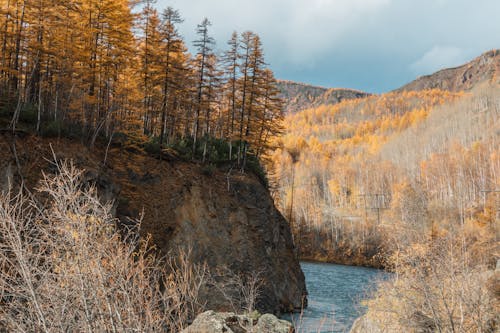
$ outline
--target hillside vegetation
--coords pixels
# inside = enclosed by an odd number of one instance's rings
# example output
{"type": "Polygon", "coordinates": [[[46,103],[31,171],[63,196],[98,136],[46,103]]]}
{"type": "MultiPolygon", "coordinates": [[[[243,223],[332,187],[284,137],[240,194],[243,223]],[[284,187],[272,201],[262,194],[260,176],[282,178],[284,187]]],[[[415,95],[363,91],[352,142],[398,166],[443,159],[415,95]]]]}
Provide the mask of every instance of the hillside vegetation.
{"type": "Polygon", "coordinates": [[[332,106],[323,106],[287,116],[285,120],[286,134],[272,157],[279,181],[275,193],[284,215],[290,219],[301,257],[357,264],[383,265],[383,253],[395,251],[395,245],[412,244],[411,234],[433,235],[466,227],[484,231],[495,237],[498,214],[498,194],[490,191],[498,190],[500,162],[498,123],[500,108],[500,96],[497,86],[481,86],[469,93],[455,93],[439,90],[415,92],[396,92],[349,101],[332,106]]]}
{"type": "Polygon", "coordinates": [[[180,12],[170,7],[160,12],[155,7],[155,1],[149,0],[143,2],[126,0],[78,1],[44,0],[37,2],[0,0],[0,128],[28,130],[41,135],[53,137],[70,136],[93,148],[98,141],[104,144],[116,143],[127,147],[144,148],[157,155],[165,149],[174,148],[187,157],[204,161],[237,160],[239,166],[246,165],[248,155],[256,156],[266,150],[272,136],[279,132],[282,101],[278,98],[273,73],[266,64],[260,37],[251,31],[231,34],[225,51],[218,56],[215,51],[215,41],[211,35],[211,22],[206,18],[196,26],[195,53],[188,53],[187,46],[177,28],[183,21],[180,12]]]}

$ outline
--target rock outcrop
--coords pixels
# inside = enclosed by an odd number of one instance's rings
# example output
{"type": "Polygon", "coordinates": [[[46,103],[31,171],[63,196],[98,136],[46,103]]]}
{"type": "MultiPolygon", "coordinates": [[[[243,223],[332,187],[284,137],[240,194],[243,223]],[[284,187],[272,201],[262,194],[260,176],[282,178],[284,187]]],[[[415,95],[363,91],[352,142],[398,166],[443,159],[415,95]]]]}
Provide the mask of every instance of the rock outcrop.
{"type": "Polygon", "coordinates": [[[455,92],[469,90],[484,82],[498,83],[500,78],[500,50],[492,50],[481,55],[470,62],[459,67],[444,69],[430,75],[423,76],[396,90],[397,91],[416,91],[430,89],[436,89],[447,90],[455,92]]]}
{"type": "MultiPolygon", "coordinates": [[[[260,295],[257,299],[256,308],[262,312],[276,313],[300,309],[304,305],[305,287],[304,277],[295,254],[290,228],[287,222],[275,207],[267,189],[254,174],[243,174],[237,171],[229,174],[216,169],[209,174],[203,174],[201,168],[187,164],[177,163],[176,170],[182,172],[175,177],[169,177],[158,170],[147,170],[152,174],[162,175],[157,183],[148,186],[157,197],[148,197],[149,209],[157,219],[143,221],[143,232],[152,234],[156,244],[166,253],[173,252],[180,248],[191,248],[191,260],[196,263],[206,263],[212,272],[222,269],[226,269],[236,275],[245,277],[255,275],[262,280],[260,295]]],[[[207,291],[207,308],[222,311],[235,311],[227,299],[215,289],[207,291]]]]}
{"type": "Polygon", "coordinates": [[[244,333],[248,332],[259,333],[294,333],[294,328],[290,322],[278,319],[277,317],[271,314],[266,314],[254,317],[249,315],[238,315],[234,313],[220,313],[212,311],[208,311],[199,315],[190,326],[182,331],[182,333],[244,333]]]}
{"type": "MultiPolygon", "coordinates": [[[[84,181],[97,183],[99,196],[105,201],[113,200],[121,223],[129,226],[143,214],[140,232],[144,235],[150,234],[155,245],[166,255],[175,255],[180,248],[191,248],[191,262],[201,264],[206,263],[211,273],[224,269],[238,276],[258,275],[262,283],[255,307],[262,313],[276,313],[296,310],[305,305],[306,290],[304,277],[296,255],[288,223],[275,207],[269,192],[258,177],[250,172],[244,174],[238,171],[229,172],[230,167],[212,168],[178,160],[162,161],[141,153],[112,148],[109,152],[106,165],[102,164],[105,152],[98,149],[88,150],[79,143],[62,139],[53,140],[30,137],[16,140],[18,158],[22,168],[20,172],[8,146],[10,139],[0,133],[0,192],[12,181],[21,182],[21,175],[25,185],[34,189],[43,171],[55,173],[50,162],[53,149],[58,159],[72,159],[77,167],[85,170],[84,181]]],[[[208,308],[221,311],[237,311],[222,294],[208,285],[203,294],[208,308]]]]}

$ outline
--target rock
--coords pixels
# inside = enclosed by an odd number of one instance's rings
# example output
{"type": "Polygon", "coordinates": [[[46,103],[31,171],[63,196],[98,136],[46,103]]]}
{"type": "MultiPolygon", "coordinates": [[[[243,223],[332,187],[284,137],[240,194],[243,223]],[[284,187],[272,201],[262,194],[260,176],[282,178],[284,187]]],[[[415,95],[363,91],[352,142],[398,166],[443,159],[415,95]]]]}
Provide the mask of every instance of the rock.
{"type": "MultiPolygon", "coordinates": [[[[161,182],[148,186],[148,192],[153,193],[145,205],[145,218],[142,225],[142,232],[151,234],[156,245],[166,254],[174,255],[178,249],[191,248],[191,262],[201,264],[206,263],[212,275],[217,275],[217,271],[223,268],[245,279],[253,274],[257,274],[262,283],[255,307],[261,313],[279,313],[297,310],[306,304],[305,297],[306,293],[305,280],[296,255],[289,225],[285,219],[276,208],[268,191],[255,175],[236,173],[229,177],[229,191],[227,174],[216,168],[211,177],[201,176],[201,169],[196,169],[176,162],[175,167],[182,172],[182,176],[175,172],[175,183],[163,177],[161,182]]],[[[242,311],[242,304],[235,308],[235,302],[231,302],[215,287],[209,285],[203,291],[201,299],[207,302],[206,308],[218,311],[242,311]]],[[[221,279],[225,279],[225,274],[220,274],[221,279]]],[[[228,292],[232,295],[238,294],[234,291],[228,292]]]]}
{"type": "Polygon", "coordinates": [[[256,329],[256,332],[269,333],[291,333],[295,331],[291,323],[287,321],[278,319],[277,317],[271,314],[264,314],[259,318],[256,329]]]}
{"type": "Polygon", "coordinates": [[[241,326],[238,322],[238,317],[233,313],[219,313],[212,311],[207,311],[195,317],[196,318],[190,326],[182,331],[184,333],[231,333],[235,332],[235,326],[241,326]],[[233,329],[230,327],[231,325],[233,329]]]}
{"type": "Polygon", "coordinates": [[[221,312],[207,311],[197,316],[197,317],[190,326],[183,330],[182,333],[244,333],[248,332],[257,333],[293,333],[294,329],[291,323],[280,319],[271,314],[264,314],[257,320],[253,320],[250,316],[240,315],[230,312],[221,312]]]}
{"type": "Polygon", "coordinates": [[[430,75],[426,75],[419,78],[396,90],[397,91],[417,91],[429,89],[436,89],[447,90],[457,92],[457,91],[470,90],[477,86],[483,82],[499,83],[500,54],[500,50],[492,50],[481,55],[470,62],[459,67],[444,69],[430,75]]]}
{"type": "Polygon", "coordinates": [[[120,187],[115,180],[112,179],[109,174],[104,173],[96,170],[87,170],[84,174],[82,180],[84,184],[95,184],[99,198],[103,203],[113,203],[111,208],[111,212],[115,217],[118,204],[117,198],[119,197],[120,191],[120,187]]]}

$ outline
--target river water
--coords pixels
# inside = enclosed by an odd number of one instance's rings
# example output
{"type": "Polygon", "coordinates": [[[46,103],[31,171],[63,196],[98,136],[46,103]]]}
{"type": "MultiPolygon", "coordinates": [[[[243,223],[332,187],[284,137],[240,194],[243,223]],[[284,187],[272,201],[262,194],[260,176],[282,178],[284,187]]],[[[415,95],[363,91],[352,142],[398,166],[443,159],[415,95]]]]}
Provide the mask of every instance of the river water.
{"type": "Polygon", "coordinates": [[[305,333],[348,332],[356,318],[364,313],[365,309],[361,306],[360,302],[374,286],[377,279],[388,277],[386,273],[376,269],[329,264],[301,262],[301,266],[305,274],[309,304],[302,314],[296,314],[284,318],[293,322],[298,333],[305,333]]]}

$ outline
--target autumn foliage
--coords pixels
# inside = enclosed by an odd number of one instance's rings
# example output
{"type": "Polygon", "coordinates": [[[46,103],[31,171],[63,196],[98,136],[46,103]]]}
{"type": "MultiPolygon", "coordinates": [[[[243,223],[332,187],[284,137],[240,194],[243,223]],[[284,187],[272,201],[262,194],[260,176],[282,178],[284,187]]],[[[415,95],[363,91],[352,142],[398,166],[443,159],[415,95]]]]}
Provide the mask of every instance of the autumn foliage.
{"type": "Polygon", "coordinates": [[[191,152],[191,157],[205,160],[237,158],[240,165],[245,164],[247,154],[258,155],[268,149],[271,137],[279,131],[282,105],[275,87],[275,78],[265,61],[260,37],[252,32],[234,33],[228,43],[228,50],[219,55],[215,51],[215,41],[210,34],[211,21],[204,19],[196,28],[197,39],[193,41],[194,55],[188,52],[186,42],[178,32],[178,25],[183,21],[179,12],[171,7],[159,12],[154,1],[104,0],[67,1],[55,0],[28,1],[23,0],[1,0],[0,8],[0,126],[24,130],[28,128],[46,136],[74,136],[92,148],[98,140],[108,144],[120,144],[126,147],[141,147],[156,153],[173,146],[191,152]],[[214,141],[227,142],[229,153],[217,155],[214,141]]]}
{"type": "Polygon", "coordinates": [[[283,213],[291,222],[296,242],[303,257],[358,264],[383,265],[382,254],[394,250],[394,243],[387,235],[403,234],[399,230],[411,230],[404,233],[404,242],[411,243],[411,233],[430,234],[439,229],[453,230],[470,221],[495,233],[498,203],[499,167],[498,133],[495,129],[499,110],[499,96],[496,89],[483,86],[470,93],[454,93],[438,90],[415,92],[389,93],[303,111],[285,118],[286,132],[272,158],[278,181],[275,194],[283,213]]]}

